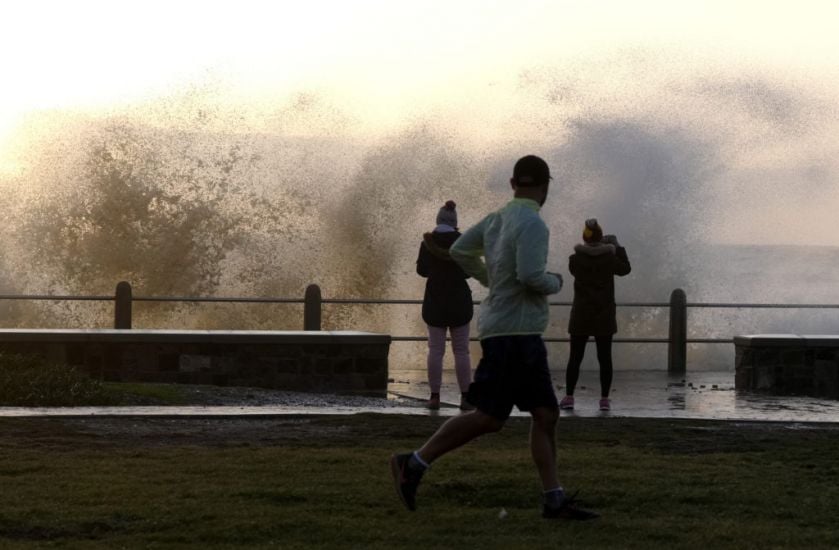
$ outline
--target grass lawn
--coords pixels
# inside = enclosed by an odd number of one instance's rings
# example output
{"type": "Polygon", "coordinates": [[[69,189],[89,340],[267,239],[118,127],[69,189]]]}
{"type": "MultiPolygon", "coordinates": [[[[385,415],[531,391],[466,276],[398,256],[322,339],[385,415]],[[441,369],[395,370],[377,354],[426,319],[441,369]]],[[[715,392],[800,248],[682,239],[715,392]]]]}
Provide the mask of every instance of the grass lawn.
{"type": "Polygon", "coordinates": [[[589,522],[546,521],[539,517],[539,487],[527,446],[528,421],[513,418],[502,433],[489,435],[438,461],[420,486],[417,512],[404,511],[394,492],[387,463],[390,453],[415,448],[445,419],[435,417],[364,414],[351,416],[222,418],[0,418],[0,548],[473,548],[839,548],[839,426],[832,424],[733,423],[687,420],[600,418],[562,418],[558,432],[561,480],[603,518],[589,522]]]}

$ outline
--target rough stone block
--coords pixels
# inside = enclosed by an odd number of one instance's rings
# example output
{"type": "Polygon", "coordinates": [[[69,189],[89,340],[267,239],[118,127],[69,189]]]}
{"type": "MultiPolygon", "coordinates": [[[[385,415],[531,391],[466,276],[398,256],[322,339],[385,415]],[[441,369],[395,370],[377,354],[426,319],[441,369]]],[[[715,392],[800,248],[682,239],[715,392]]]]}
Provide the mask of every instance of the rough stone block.
{"type": "Polygon", "coordinates": [[[360,333],[327,333],[303,334],[296,332],[269,334],[259,331],[221,331],[210,335],[206,331],[92,330],[27,331],[14,329],[0,329],[0,350],[9,353],[32,353],[84,366],[85,371],[107,380],[228,384],[245,385],[304,391],[386,393],[389,340],[386,336],[360,333]]]}
{"type": "Polygon", "coordinates": [[[785,350],[781,351],[780,356],[780,364],[786,365],[801,366],[805,364],[804,350],[793,349],[791,350],[785,350]]]}
{"type": "Polygon", "coordinates": [[[284,358],[280,359],[275,359],[275,371],[278,373],[285,373],[300,374],[300,366],[299,361],[295,358],[284,358]]]}
{"type": "Polygon", "coordinates": [[[828,361],[835,361],[837,357],[837,350],[823,348],[815,350],[815,360],[828,361]]]}
{"type": "Polygon", "coordinates": [[[775,387],[775,369],[774,365],[757,365],[753,371],[753,381],[752,388],[758,390],[768,390],[775,387]]]}
{"type": "Polygon", "coordinates": [[[749,390],[754,389],[753,380],[754,380],[753,367],[750,365],[738,365],[735,371],[735,388],[742,390],[749,390]]]}
{"type": "Polygon", "coordinates": [[[340,375],[349,374],[357,371],[356,362],[352,357],[341,357],[333,360],[333,374],[340,375]]]}
{"type": "Polygon", "coordinates": [[[208,372],[212,370],[212,361],[213,357],[209,355],[180,354],[179,359],[178,371],[183,372],[199,372],[206,371],[208,372]]]}
{"type": "Polygon", "coordinates": [[[756,350],[756,355],[755,364],[763,366],[779,364],[781,362],[780,358],[781,352],[777,349],[764,349],[766,348],[756,350]]]}

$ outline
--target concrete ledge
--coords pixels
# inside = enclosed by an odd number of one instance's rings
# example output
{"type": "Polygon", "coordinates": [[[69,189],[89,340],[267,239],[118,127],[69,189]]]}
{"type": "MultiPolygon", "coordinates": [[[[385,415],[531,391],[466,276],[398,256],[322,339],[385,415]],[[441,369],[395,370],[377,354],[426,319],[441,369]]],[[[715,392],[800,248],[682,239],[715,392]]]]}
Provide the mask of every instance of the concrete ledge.
{"type": "Polygon", "coordinates": [[[835,335],[804,335],[801,337],[805,340],[808,347],[839,347],[839,336],[835,335]]]}
{"type": "Polygon", "coordinates": [[[742,335],[734,337],[735,346],[760,347],[780,346],[803,345],[804,341],[803,337],[795,334],[759,334],[755,335],[742,335]]]}
{"type": "Polygon", "coordinates": [[[759,334],[757,335],[745,335],[735,336],[733,340],[736,345],[750,347],[773,347],[777,346],[781,347],[794,346],[817,347],[839,347],[839,335],[807,335],[785,334],[759,334]]]}
{"type": "Polygon", "coordinates": [[[734,336],[735,352],[735,389],[783,395],[801,395],[839,399],[839,335],[761,334],[761,335],[734,336]]]}
{"type": "Polygon", "coordinates": [[[279,343],[304,344],[377,343],[390,343],[390,335],[353,331],[250,331],[246,330],[234,331],[197,330],[107,329],[0,329],[0,342],[69,342],[124,342],[129,343],[152,342],[234,343],[279,343]]]}
{"type": "Polygon", "coordinates": [[[386,396],[390,335],[351,331],[239,331],[111,329],[0,329],[0,352],[9,353],[38,354],[48,360],[75,366],[102,380],[228,385],[262,387],[289,390],[386,396]]]}

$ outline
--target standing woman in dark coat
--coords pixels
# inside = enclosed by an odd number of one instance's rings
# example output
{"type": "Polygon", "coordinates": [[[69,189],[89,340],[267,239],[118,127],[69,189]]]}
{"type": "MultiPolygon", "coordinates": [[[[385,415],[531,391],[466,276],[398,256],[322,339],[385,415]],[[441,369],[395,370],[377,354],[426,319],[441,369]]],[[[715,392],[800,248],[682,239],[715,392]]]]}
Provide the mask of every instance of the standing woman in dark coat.
{"type": "Polygon", "coordinates": [[[438,409],[440,405],[440,392],[447,331],[451,333],[452,350],[454,355],[456,376],[461,393],[460,408],[466,410],[473,408],[465,399],[472,378],[469,345],[470,322],[473,315],[473,308],[471,291],[466,281],[468,277],[459,265],[450,258],[449,249],[461,234],[457,230],[457,217],[456,206],[453,201],[447,201],[439,211],[436,220],[437,225],[432,232],[424,234],[417,261],[417,273],[427,279],[422,309],[422,316],[428,327],[428,352],[427,359],[428,379],[431,390],[431,396],[427,405],[429,409],[438,409]]]}
{"type": "Polygon", "coordinates": [[[600,411],[610,411],[610,393],[613,371],[611,349],[613,335],[617,332],[614,275],[627,276],[631,268],[625,249],[619,245],[615,235],[603,235],[602,229],[595,218],[585,221],[583,236],[584,243],[576,245],[574,254],[569,257],[569,269],[574,278],[574,295],[568,330],[571,342],[569,358],[566,373],[566,395],[559,404],[562,409],[574,409],[574,392],[589,335],[594,336],[600,370],[601,398],[599,404],[600,411]]]}

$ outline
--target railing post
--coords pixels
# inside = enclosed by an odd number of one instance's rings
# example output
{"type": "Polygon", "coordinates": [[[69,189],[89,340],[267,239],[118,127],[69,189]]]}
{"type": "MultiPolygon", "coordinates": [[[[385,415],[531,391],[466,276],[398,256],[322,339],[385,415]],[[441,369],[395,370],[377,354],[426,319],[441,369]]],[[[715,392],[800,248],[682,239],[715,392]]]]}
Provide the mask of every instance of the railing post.
{"type": "Polygon", "coordinates": [[[319,286],[315,284],[311,284],[306,287],[304,302],[304,331],[321,331],[321,310],[322,304],[321,291],[319,286]]]}
{"type": "Polygon", "coordinates": [[[686,294],[684,290],[678,288],[672,291],[670,299],[669,322],[668,367],[668,374],[684,374],[686,370],[687,325],[687,317],[686,294]]]}
{"type": "Polygon", "coordinates": [[[131,284],[125,281],[121,281],[116,285],[115,302],[115,312],[114,329],[131,329],[132,323],[132,289],[131,284]]]}

